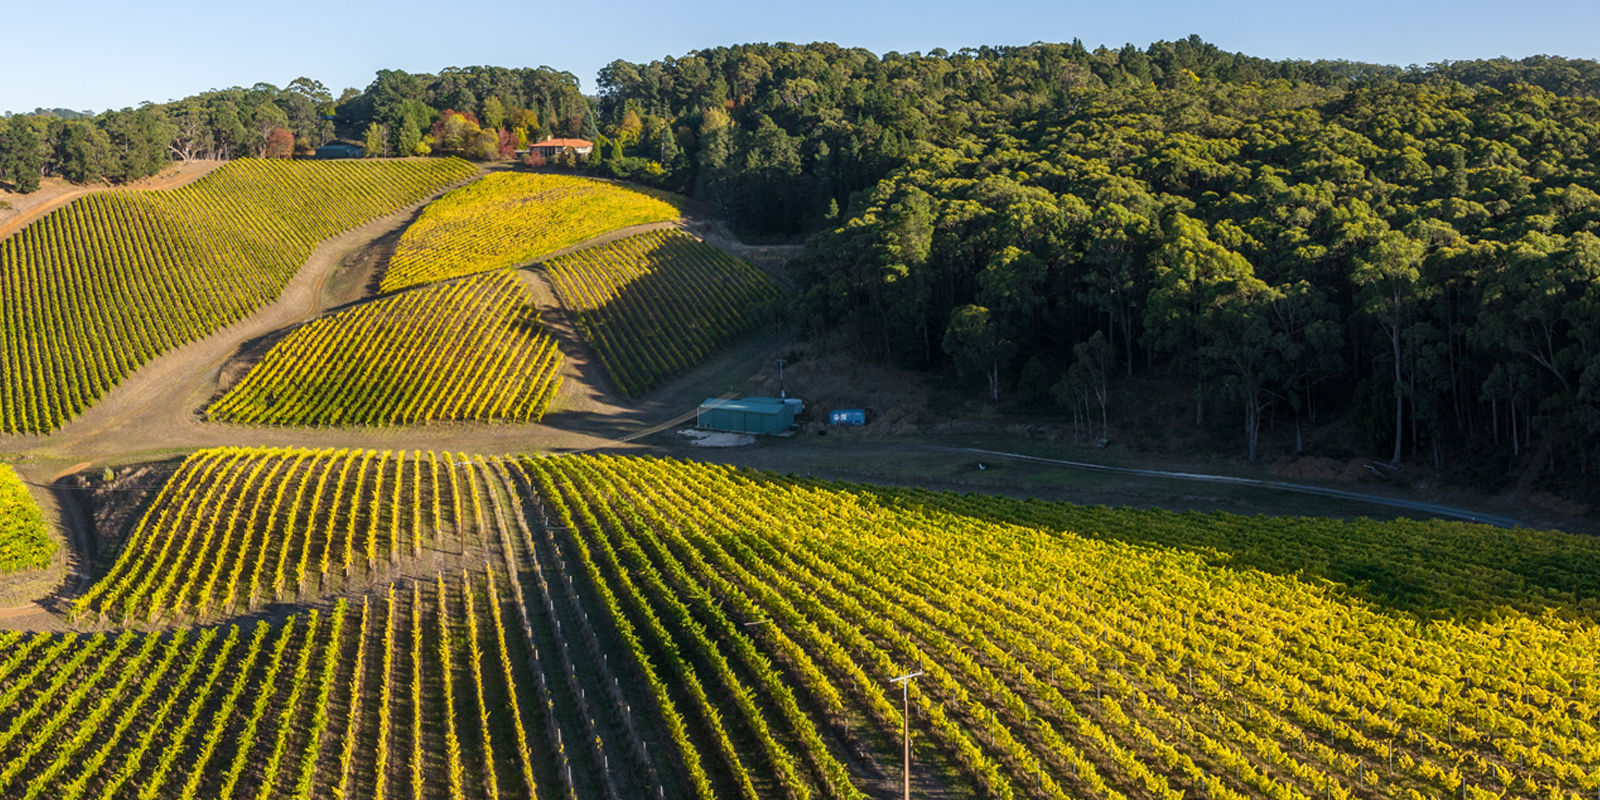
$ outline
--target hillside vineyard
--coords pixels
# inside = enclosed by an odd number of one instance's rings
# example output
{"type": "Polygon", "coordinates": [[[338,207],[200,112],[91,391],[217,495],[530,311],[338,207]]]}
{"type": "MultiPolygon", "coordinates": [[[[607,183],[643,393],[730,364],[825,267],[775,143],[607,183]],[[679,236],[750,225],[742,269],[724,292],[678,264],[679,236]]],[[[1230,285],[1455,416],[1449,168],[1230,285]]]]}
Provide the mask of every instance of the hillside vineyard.
{"type": "Polygon", "coordinates": [[[543,265],[565,307],[576,315],[581,333],[597,353],[610,378],[626,395],[639,396],[655,386],[659,381],[697,363],[719,345],[748,330],[754,323],[753,307],[778,296],[777,289],[763,272],[721,250],[680,231],[660,231],[641,234],[555,258],[543,265]]]}
{"type": "Polygon", "coordinates": [[[376,300],[305,325],[273,347],[242,381],[207,411],[213,420],[284,425],[352,425],[413,424],[451,420],[539,422],[559,388],[562,357],[553,339],[542,331],[531,294],[516,273],[501,271],[451,283],[434,285],[376,300]]]}
{"type": "Polygon", "coordinates": [[[424,283],[519,265],[620,228],[675,219],[680,215],[674,206],[654,196],[623,185],[570,176],[542,174],[495,173],[453,191],[433,203],[403,235],[380,286],[384,293],[424,283]]]}
{"type": "Polygon", "coordinates": [[[18,570],[46,567],[59,546],[51,536],[38,507],[15,470],[7,464],[0,464],[0,574],[18,570]]]}
{"type": "Polygon", "coordinates": [[[171,191],[124,191],[95,193],[82,197],[0,242],[0,433],[42,433],[54,430],[86,409],[139,367],[168,350],[203,337],[241,319],[275,298],[321,240],[415,203],[474,173],[475,168],[459,159],[368,162],[234,161],[190,186],[171,191]]]}
{"type": "MultiPolygon", "coordinates": [[[[418,791],[452,796],[850,798],[899,775],[883,733],[899,728],[899,699],[887,676],[925,670],[910,692],[921,767],[990,797],[1587,797],[1600,774],[1598,632],[1592,600],[1520,580],[1475,548],[1479,525],[1304,521],[1108,509],[828,482],[666,460],[609,457],[513,458],[236,449],[199,452],[166,484],[108,578],[78,607],[81,622],[201,620],[290,596],[321,610],[254,627],[118,634],[5,634],[0,680],[10,723],[0,735],[0,791],[31,796],[111,796],[124,784],[153,797],[411,796],[418,791]],[[1230,566],[1226,547],[1252,539],[1264,550],[1334,560],[1355,542],[1387,542],[1398,583],[1415,582],[1448,619],[1423,623],[1362,589],[1294,571],[1230,566]],[[1146,528],[1190,531],[1205,549],[1189,550],[1141,537],[1146,528]],[[1411,563],[1406,554],[1455,552],[1459,562],[1411,563]],[[875,768],[855,754],[879,752],[875,768]]],[[[1516,532],[1504,541],[1534,558],[1592,563],[1592,543],[1565,535],[1516,532]]],[[[1593,578],[1581,567],[1564,584],[1593,578]]]]}

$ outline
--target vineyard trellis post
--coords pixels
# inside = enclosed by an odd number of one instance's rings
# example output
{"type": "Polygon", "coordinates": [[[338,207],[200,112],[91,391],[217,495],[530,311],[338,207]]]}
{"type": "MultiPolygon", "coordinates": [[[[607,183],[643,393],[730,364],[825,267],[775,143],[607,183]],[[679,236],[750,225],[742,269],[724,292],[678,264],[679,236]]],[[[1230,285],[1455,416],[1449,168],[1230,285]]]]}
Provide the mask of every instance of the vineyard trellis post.
{"type": "Polygon", "coordinates": [[[903,733],[904,755],[904,800],[910,800],[911,796],[910,779],[910,758],[911,752],[909,722],[909,687],[911,680],[924,674],[921,669],[915,672],[891,679],[890,684],[901,684],[903,693],[903,733]]]}

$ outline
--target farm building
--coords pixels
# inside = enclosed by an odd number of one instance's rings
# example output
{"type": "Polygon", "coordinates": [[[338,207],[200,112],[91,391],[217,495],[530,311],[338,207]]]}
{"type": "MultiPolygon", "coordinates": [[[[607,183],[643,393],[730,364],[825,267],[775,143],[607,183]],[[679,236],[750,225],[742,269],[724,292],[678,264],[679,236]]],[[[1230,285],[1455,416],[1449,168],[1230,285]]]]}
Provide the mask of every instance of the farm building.
{"type": "Polygon", "coordinates": [[[752,396],[739,400],[731,400],[715,398],[708,399],[699,406],[697,417],[697,428],[733,432],[763,434],[779,434],[789,429],[794,423],[794,406],[781,398],[752,396]]]}
{"type": "Polygon", "coordinates": [[[560,154],[566,148],[572,148],[577,155],[586,156],[593,151],[593,142],[584,139],[562,138],[553,138],[529,145],[528,153],[539,155],[548,159],[560,154]]]}
{"type": "Polygon", "coordinates": [[[315,149],[315,157],[319,159],[360,158],[364,152],[364,148],[355,145],[342,143],[331,143],[315,149]]]}

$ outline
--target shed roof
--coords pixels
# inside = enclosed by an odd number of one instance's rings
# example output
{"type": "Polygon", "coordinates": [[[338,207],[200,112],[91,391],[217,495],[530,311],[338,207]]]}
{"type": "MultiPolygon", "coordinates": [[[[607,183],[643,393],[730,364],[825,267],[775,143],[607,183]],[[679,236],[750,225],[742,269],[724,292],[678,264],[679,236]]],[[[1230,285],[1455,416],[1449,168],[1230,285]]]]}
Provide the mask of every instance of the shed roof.
{"type": "Polygon", "coordinates": [[[741,400],[737,400],[717,398],[709,398],[700,405],[701,410],[712,408],[749,413],[777,415],[785,409],[785,402],[782,398],[759,397],[748,397],[741,400]]]}

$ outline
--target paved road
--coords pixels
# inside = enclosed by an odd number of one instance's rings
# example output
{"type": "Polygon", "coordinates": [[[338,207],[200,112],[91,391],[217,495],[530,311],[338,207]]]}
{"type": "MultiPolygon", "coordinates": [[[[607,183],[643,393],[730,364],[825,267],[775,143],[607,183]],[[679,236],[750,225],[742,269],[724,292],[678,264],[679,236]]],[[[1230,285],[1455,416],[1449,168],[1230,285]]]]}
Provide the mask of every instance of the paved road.
{"type": "Polygon", "coordinates": [[[1519,527],[1520,523],[1512,518],[1434,504],[1293,483],[1227,476],[1127,468],[1047,458],[975,448],[938,448],[947,450],[1096,471],[1165,478],[1190,481],[1250,486],[1354,500],[1421,512],[1430,516],[1452,518],[1507,528],[1519,527]]]}

